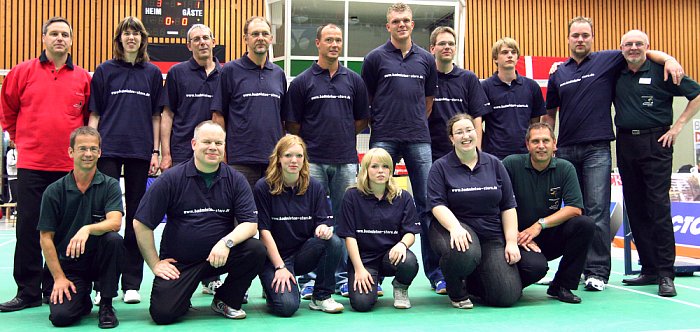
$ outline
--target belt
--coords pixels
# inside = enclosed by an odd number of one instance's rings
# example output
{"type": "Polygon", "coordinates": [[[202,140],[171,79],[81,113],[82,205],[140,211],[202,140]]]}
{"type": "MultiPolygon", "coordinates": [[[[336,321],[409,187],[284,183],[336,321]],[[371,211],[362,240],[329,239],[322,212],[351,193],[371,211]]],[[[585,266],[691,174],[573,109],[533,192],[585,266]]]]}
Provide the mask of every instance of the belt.
{"type": "Polygon", "coordinates": [[[648,134],[667,131],[671,128],[668,126],[661,126],[663,127],[659,127],[644,129],[630,129],[618,128],[618,133],[630,134],[635,136],[648,134]]]}

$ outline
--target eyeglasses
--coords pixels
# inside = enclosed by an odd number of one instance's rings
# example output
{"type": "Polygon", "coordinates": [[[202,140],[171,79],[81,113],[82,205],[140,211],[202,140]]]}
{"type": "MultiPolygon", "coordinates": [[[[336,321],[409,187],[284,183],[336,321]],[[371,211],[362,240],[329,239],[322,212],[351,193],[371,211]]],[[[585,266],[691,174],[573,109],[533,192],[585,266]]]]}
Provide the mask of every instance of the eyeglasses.
{"type": "Polygon", "coordinates": [[[455,42],[441,41],[436,44],[437,46],[444,47],[448,46],[451,47],[455,47],[456,43],[455,42]]]}
{"type": "Polygon", "coordinates": [[[636,41],[638,42],[627,42],[622,44],[623,47],[627,48],[631,48],[633,46],[637,46],[635,47],[640,48],[646,45],[646,43],[641,41],[636,41]]]}
{"type": "Polygon", "coordinates": [[[81,146],[76,149],[81,153],[85,153],[88,151],[89,151],[93,153],[97,153],[100,151],[100,147],[95,146],[89,147],[83,146],[81,146]]]}

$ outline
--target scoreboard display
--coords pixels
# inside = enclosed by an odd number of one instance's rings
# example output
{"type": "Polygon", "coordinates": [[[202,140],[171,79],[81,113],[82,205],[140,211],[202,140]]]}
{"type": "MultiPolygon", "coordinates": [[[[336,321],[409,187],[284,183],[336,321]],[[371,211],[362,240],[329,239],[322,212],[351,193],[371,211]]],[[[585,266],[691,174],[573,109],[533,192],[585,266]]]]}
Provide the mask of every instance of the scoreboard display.
{"type": "Polygon", "coordinates": [[[151,37],[163,37],[186,38],[186,34],[190,27],[195,24],[202,24],[204,21],[204,0],[142,0],[143,9],[142,20],[151,37]]]}

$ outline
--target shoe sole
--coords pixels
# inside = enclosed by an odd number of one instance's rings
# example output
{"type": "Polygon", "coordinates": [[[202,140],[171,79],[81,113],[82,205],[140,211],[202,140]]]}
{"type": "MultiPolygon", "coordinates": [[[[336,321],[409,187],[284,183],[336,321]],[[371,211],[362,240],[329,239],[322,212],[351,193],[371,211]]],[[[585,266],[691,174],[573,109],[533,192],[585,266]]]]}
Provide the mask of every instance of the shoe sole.
{"type": "Polygon", "coordinates": [[[445,295],[447,294],[447,290],[446,289],[442,289],[438,290],[436,288],[435,293],[441,295],[445,295]]]}
{"type": "Polygon", "coordinates": [[[343,311],[344,311],[344,307],[334,310],[325,310],[321,307],[313,304],[314,303],[310,303],[309,307],[311,310],[320,311],[327,313],[339,313],[343,311]]]}
{"type": "Polygon", "coordinates": [[[216,306],[212,305],[213,306],[210,306],[213,311],[224,316],[225,317],[231,319],[242,319],[246,318],[247,314],[245,313],[242,314],[237,316],[227,316],[224,312],[219,310],[216,306]]]}
{"type": "Polygon", "coordinates": [[[129,304],[137,304],[141,302],[141,300],[132,299],[130,300],[123,300],[124,303],[129,304]]]}
{"type": "Polygon", "coordinates": [[[0,312],[12,312],[21,310],[29,308],[38,307],[42,305],[42,300],[39,300],[37,301],[18,308],[14,308],[0,307],[0,312]]]}
{"type": "Polygon", "coordinates": [[[118,320],[115,324],[98,324],[98,327],[102,329],[108,329],[117,327],[119,324],[118,320]]]}
{"type": "Polygon", "coordinates": [[[302,295],[301,298],[301,299],[306,300],[311,300],[312,298],[312,294],[304,294],[306,295],[302,295]]]}
{"type": "Polygon", "coordinates": [[[409,305],[394,304],[394,307],[397,309],[410,309],[411,307],[410,303],[409,305]]]}

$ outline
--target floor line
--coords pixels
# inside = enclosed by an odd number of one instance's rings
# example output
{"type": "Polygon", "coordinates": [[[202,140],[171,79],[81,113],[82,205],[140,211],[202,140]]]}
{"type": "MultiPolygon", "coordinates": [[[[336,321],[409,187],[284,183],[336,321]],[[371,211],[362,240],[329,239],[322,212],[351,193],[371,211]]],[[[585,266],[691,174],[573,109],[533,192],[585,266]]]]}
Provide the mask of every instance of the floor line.
{"type": "Polygon", "coordinates": [[[10,239],[10,240],[0,243],[0,247],[4,246],[5,245],[16,241],[16,239],[10,239]]]}
{"type": "Polygon", "coordinates": [[[669,301],[689,306],[694,307],[700,309],[700,304],[693,303],[680,300],[672,298],[657,296],[659,295],[644,292],[628,288],[628,287],[619,286],[608,284],[607,287],[625,291],[639,294],[662,300],[669,301]]]}

